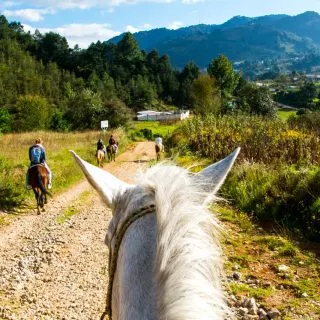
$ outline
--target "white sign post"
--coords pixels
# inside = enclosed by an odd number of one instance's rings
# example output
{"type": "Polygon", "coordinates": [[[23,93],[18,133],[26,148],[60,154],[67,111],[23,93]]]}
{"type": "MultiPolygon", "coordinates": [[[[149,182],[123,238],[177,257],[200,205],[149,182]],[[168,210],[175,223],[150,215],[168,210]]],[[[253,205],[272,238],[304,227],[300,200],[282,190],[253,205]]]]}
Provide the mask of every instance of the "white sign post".
{"type": "Polygon", "coordinates": [[[106,132],[107,127],[108,129],[108,120],[104,120],[102,121],[101,122],[101,128],[103,131],[105,135],[106,132]]]}

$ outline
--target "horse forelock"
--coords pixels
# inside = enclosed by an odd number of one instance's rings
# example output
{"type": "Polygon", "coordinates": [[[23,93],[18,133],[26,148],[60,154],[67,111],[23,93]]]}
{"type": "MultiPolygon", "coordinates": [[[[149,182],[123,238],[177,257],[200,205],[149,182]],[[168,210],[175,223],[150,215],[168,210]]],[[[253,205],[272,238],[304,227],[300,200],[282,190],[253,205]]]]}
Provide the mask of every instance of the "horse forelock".
{"type": "Polygon", "coordinates": [[[195,184],[187,171],[176,166],[160,164],[151,168],[139,177],[137,186],[118,196],[115,202],[115,223],[144,205],[153,202],[156,207],[157,233],[157,242],[155,268],[155,277],[157,301],[157,318],[169,320],[178,319],[222,319],[224,314],[227,310],[220,285],[221,253],[218,242],[219,228],[213,215],[202,206],[202,200],[207,196],[201,190],[201,186],[195,184]]]}

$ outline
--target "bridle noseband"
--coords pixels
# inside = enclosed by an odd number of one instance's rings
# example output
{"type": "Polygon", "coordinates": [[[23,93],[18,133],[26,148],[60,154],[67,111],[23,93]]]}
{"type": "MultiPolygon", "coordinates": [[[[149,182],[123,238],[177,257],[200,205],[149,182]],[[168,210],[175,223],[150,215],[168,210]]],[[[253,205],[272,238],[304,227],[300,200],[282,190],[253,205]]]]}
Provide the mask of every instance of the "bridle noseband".
{"type": "Polygon", "coordinates": [[[133,222],[142,217],[155,211],[155,204],[150,204],[152,205],[145,206],[136,211],[128,216],[122,223],[118,231],[118,224],[115,228],[109,243],[109,282],[107,294],[106,304],[106,308],[100,319],[100,320],[104,320],[107,315],[110,320],[112,319],[112,289],[116,270],[117,264],[117,260],[120,247],[123,238],[126,231],[133,222]],[[113,239],[115,239],[114,249],[113,250],[113,255],[112,252],[111,247],[113,239]]]}

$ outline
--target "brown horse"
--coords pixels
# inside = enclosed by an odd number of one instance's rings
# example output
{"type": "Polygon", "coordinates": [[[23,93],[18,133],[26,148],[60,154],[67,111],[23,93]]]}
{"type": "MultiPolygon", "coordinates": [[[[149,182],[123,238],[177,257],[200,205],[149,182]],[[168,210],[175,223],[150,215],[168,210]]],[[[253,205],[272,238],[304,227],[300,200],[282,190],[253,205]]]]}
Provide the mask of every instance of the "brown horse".
{"type": "Polygon", "coordinates": [[[115,160],[115,156],[117,151],[118,145],[116,144],[114,145],[108,145],[107,148],[107,152],[108,160],[109,162],[113,160],[114,162],[115,160]]]}
{"type": "Polygon", "coordinates": [[[103,167],[103,163],[105,156],[105,154],[103,150],[98,150],[97,153],[96,158],[97,156],[97,166],[99,167],[103,167]]]}
{"type": "Polygon", "coordinates": [[[40,214],[40,208],[42,208],[42,211],[45,211],[44,206],[47,202],[46,194],[47,196],[47,194],[51,196],[51,192],[47,191],[48,179],[48,173],[46,168],[42,165],[36,165],[29,168],[29,182],[34,192],[37,203],[37,213],[40,214]]]}

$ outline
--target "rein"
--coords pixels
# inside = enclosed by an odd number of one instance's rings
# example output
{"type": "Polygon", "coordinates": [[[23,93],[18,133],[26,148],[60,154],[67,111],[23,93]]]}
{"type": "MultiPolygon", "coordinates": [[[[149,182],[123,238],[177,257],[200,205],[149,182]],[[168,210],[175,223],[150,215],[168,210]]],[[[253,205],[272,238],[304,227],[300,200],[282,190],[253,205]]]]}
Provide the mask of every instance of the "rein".
{"type": "Polygon", "coordinates": [[[106,306],[105,310],[100,319],[101,320],[105,320],[107,315],[110,320],[112,319],[112,291],[113,285],[117,264],[118,255],[121,243],[123,238],[126,231],[133,222],[142,217],[155,211],[155,205],[151,205],[145,206],[136,211],[128,216],[124,221],[120,227],[120,228],[117,234],[117,226],[110,240],[109,255],[109,282],[108,289],[107,293],[106,306]],[[111,248],[112,241],[115,236],[115,242],[113,255],[111,248]]]}

